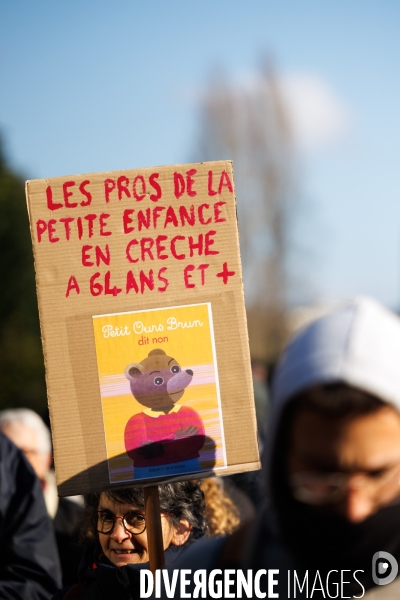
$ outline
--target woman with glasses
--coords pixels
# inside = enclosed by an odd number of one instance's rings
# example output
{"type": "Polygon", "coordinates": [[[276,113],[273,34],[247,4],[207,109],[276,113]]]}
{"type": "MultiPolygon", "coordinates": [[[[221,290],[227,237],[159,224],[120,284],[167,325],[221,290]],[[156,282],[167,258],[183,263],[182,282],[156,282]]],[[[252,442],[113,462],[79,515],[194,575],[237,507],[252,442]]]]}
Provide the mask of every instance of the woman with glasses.
{"type": "MultiPolygon", "coordinates": [[[[104,599],[123,600],[139,598],[139,577],[141,568],[149,568],[148,544],[143,492],[143,488],[127,488],[86,495],[85,500],[93,530],[94,541],[85,551],[79,573],[79,583],[56,594],[52,600],[104,599]]],[[[204,495],[197,480],[159,485],[159,492],[161,517],[166,567],[174,562],[183,546],[203,536],[206,530],[204,495]]]]}

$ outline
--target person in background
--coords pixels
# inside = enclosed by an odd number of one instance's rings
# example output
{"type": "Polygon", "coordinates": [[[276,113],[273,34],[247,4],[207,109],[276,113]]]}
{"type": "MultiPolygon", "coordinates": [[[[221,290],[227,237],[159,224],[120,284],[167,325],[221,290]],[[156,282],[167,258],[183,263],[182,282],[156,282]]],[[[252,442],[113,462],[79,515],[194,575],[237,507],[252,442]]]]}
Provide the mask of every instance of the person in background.
{"type": "MultiPolygon", "coordinates": [[[[93,542],[86,550],[81,563],[78,583],[57,593],[52,600],[76,600],[80,599],[101,600],[126,600],[140,597],[140,582],[139,575],[142,568],[149,569],[149,559],[143,487],[134,487],[99,492],[85,496],[85,501],[92,523],[91,535],[93,542]]],[[[181,550],[195,540],[203,536],[207,530],[204,496],[198,481],[184,481],[175,483],[169,483],[158,486],[166,567],[173,565],[181,550]]]]}
{"type": "Polygon", "coordinates": [[[400,318],[371,299],[361,297],[355,299],[309,325],[291,340],[278,363],[273,381],[267,440],[264,455],[266,509],[258,514],[252,525],[247,524],[228,538],[211,540],[186,554],[175,568],[211,568],[279,569],[278,586],[273,589],[281,597],[337,597],[358,597],[371,599],[398,598],[400,593],[398,566],[400,559],[400,318]],[[295,569],[299,584],[292,578],[295,569]]]}
{"type": "Polygon", "coordinates": [[[0,433],[0,599],[5,600],[49,600],[61,583],[61,573],[52,526],[46,510],[40,484],[33,470],[19,449],[5,436],[0,433]]]}
{"type": "MultiPolygon", "coordinates": [[[[224,485],[228,490],[229,494],[238,506],[241,518],[241,521],[246,521],[250,518],[263,502],[263,498],[260,492],[260,484],[262,480],[261,471],[246,471],[248,472],[238,473],[224,477],[224,485]]],[[[255,406],[258,435],[258,440],[260,453],[265,443],[265,432],[268,412],[269,400],[268,385],[267,381],[268,377],[268,367],[264,360],[257,359],[252,359],[251,363],[255,406]]]]}
{"type": "Polygon", "coordinates": [[[256,413],[257,423],[260,437],[262,442],[263,434],[267,418],[268,404],[269,400],[268,393],[268,386],[267,382],[268,378],[268,368],[265,362],[259,359],[252,359],[251,364],[253,383],[253,387],[256,413]]]}
{"type": "Polygon", "coordinates": [[[48,513],[53,522],[58,550],[63,574],[63,586],[76,581],[77,572],[82,552],[78,544],[80,530],[84,516],[84,507],[75,501],[58,497],[54,472],[51,468],[52,462],[52,452],[50,431],[38,414],[29,409],[20,408],[0,411],[0,429],[16,446],[20,448],[32,466],[41,484],[48,513]]]}

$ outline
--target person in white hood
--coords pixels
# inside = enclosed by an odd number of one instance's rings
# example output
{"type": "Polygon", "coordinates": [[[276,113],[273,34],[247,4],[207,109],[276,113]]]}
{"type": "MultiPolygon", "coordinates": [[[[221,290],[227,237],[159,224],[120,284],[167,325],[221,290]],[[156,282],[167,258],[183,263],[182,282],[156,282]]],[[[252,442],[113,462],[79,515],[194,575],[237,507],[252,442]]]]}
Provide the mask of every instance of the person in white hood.
{"type": "Polygon", "coordinates": [[[358,597],[381,598],[399,597],[400,589],[397,564],[400,560],[400,318],[372,300],[360,297],[312,323],[291,340],[278,363],[273,382],[263,464],[265,471],[267,507],[254,523],[246,525],[226,540],[212,541],[184,559],[193,569],[202,568],[280,569],[279,597],[295,597],[293,583],[294,572],[302,583],[308,571],[308,579],[302,594],[297,586],[297,597],[358,597]],[[339,592],[335,596],[333,584],[336,580],[339,592]],[[288,584],[287,571],[292,579],[288,584]]]}
{"type": "MultiPolygon", "coordinates": [[[[281,543],[300,567],[326,574],[332,570],[348,570],[350,576],[358,570],[357,578],[366,589],[374,588],[397,574],[395,561],[400,561],[400,318],[372,300],[360,297],[309,325],[290,342],[279,363],[273,386],[273,414],[265,460],[272,507],[281,543]],[[373,560],[377,552],[388,552],[396,559],[392,564],[380,561],[374,567],[373,560]]],[[[355,579],[346,588],[359,596],[362,590],[355,579]]]]}

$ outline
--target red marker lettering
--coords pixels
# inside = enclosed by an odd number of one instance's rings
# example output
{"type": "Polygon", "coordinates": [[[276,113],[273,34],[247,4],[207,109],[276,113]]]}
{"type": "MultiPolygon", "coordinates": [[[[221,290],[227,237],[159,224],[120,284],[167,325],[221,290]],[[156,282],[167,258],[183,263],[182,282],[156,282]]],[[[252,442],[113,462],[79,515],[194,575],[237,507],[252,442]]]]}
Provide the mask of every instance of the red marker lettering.
{"type": "Polygon", "coordinates": [[[162,196],[162,192],[161,188],[159,184],[156,180],[158,179],[159,175],[159,173],[154,173],[150,175],[149,180],[150,185],[155,189],[156,193],[157,194],[152,194],[150,195],[150,199],[154,202],[158,201],[162,196]]]}
{"type": "Polygon", "coordinates": [[[56,210],[63,207],[63,203],[53,203],[53,198],[51,186],[48,186],[46,189],[47,207],[48,205],[49,210],[56,210]]]}
{"type": "Polygon", "coordinates": [[[70,204],[69,199],[73,194],[73,192],[68,190],[76,185],[74,181],[68,181],[63,183],[63,193],[65,206],[68,208],[74,208],[78,206],[78,203],[75,202],[70,204]]]}

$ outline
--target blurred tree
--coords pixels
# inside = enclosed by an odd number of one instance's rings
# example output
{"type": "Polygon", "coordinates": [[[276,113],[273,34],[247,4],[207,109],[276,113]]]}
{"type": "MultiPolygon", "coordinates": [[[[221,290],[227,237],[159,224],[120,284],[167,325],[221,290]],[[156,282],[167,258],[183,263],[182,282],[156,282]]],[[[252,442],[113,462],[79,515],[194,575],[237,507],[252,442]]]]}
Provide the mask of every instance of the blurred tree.
{"type": "Polygon", "coordinates": [[[43,358],[41,346],[34,273],[32,248],[26,204],[23,178],[12,171],[6,162],[3,144],[0,138],[0,278],[1,284],[0,305],[0,408],[29,406],[45,417],[47,408],[43,358]]]}
{"type": "Polygon", "coordinates": [[[240,232],[240,240],[246,298],[251,353],[253,357],[271,360],[275,358],[286,337],[286,325],[285,321],[288,292],[288,262],[290,233],[294,203],[294,186],[291,129],[274,70],[269,62],[264,62],[255,78],[240,87],[230,85],[221,74],[213,78],[203,98],[201,109],[199,149],[199,160],[219,160],[228,158],[233,160],[240,232]]]}

